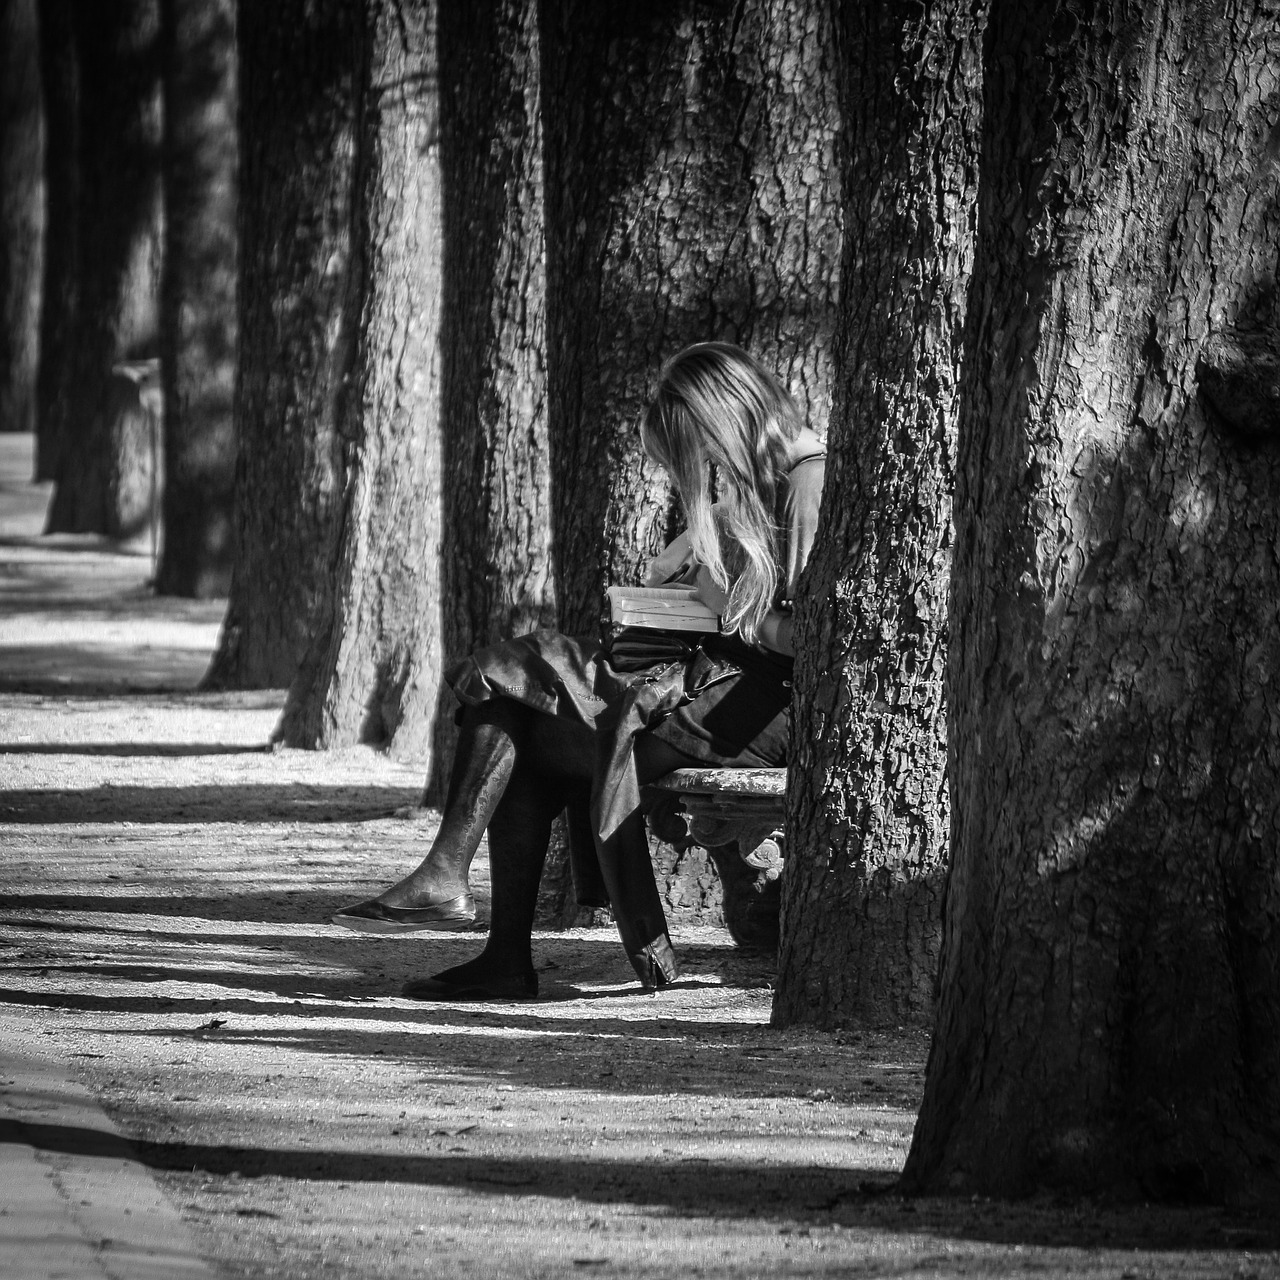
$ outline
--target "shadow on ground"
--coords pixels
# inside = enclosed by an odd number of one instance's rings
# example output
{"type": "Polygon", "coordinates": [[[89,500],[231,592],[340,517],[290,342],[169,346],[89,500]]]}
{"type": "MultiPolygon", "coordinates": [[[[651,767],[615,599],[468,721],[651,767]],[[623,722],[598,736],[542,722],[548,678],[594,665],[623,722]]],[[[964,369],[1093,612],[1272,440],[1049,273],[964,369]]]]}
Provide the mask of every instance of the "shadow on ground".
{"type": "MultiPolygon", "coordinates": [[[[454,1152],[431,1155],[126,1141],[103,1131],[69,1126],[0,1122],[0,1141],[24,1141],[42,1151],[138,1160],[154,1170],[254,1178],[298,1179],[349,1184],[364,1182],[458,1188],[500,1196],[531,1195],[600,1204],[649,1205],[698,1216],[763,1218],[812,1225],[945,1234],[989,1243],[1067,1248],[1080,1244],[1080,1232],[1062,1220],[1062,1206],[1033,1200],[1019,1203],[907,1201],[893,1194],[894,1180],[875,1170],[844,1167],[837,1171],[806,1164],[737,1165],[696,1158],[667,1161],[590,1158],[497,1160],[454,1152]]],[[[1211,1245],[1243,1253],[1280,1246],[1280,1227],[1260,1217],[1215,1210],[1149,1210],[1140,1215],[1089,1204],[1088,1242],[1113,1248],[1176,1252],[1211,1245]]]]}
{"type": "MultiPolygon", "coordinates": [[[[417,805],[421,801],[422,786],[357,788],[304,783],[268,783],[252,779],[221,785],[163,786],[100,785],[77,789],[0,790],[0,819],[6,822],[35,824],[233,822],[252,823],[329,822],[391,816],[398,810],[417,805]]],[[[206,751],[174,752],[173,756],[210,754],[206,751]]]]}

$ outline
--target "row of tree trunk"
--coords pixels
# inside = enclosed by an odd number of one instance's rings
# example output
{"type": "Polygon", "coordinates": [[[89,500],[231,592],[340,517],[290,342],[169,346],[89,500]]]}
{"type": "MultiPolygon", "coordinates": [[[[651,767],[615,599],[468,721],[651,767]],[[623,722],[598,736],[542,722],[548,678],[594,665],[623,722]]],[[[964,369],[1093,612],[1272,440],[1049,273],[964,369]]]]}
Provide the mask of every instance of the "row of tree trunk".
{"type": "Polygon", "coordinates": [[[36,384],[38,365],[38,333],[44,241],[44,115],[41,104],[36,0],[3,0],[0,4],[0,432],[33,432],[37,423],[36,384]]]}
{"type": "Polygon", "coordinates": [[[242,554],[219,671],[239,682],[295,673],[282,731],[299,746],[369,741],[445,757],[438,672],[465,649],[542,621],[589,631],[604,582],[628,577],[672,529],[668,492],[641,457],[634,428],[656,365],[688,341],[719,336],[747,344],[780,369],[820,431],[831,421],[829,476],[817,546],[802,596],[787,877],[775,1021],[938,1020],[924,1107],[906,1174],[910,1186],[1004,1192],[1042,1184],[1159,1196],[1275,1193],[1280,943],[1275,806],[1280,717],[1273,714],[1275,301],[1277,125],[1269,76],[1277,23],[1263,0],[1212,8],[1175,0],[1131,0],[1100,11],[1077,0],[682,3],[613,10],[568,0],[497,0],[439,16],[431,2],[301,5],[244,27],[245,106],[246,166],[263,164],[243,220],[274,304],[246,320],[239,417],[271,435],[241,466],[290,450],[255,479],[242,469],[242,554]],[[303,112],[284,86],[324,84],[303,112]],[[269,558],[304,569],[281,578],[269,558]]]}
{"type": "Polygon", "coordinates": [[[595,630],[603,585],[630,577],[670,534],[675,517],[665,481],[642,457],[635,425],[663,356],[712,335],[747,343],[780,367],[820,430],[826,430],[841,231],[833,141],[838,121],[829,31],[789,3],[715,4],[623,16],[589,5],[506,0],[454,9],[423,3],[299,5],[242,15],[242,358],[235,416],[242,425],[240,551],[214,683],[291,685],[281,736],[294,746],[376,742],[407,755],[447,759],[451,717],[438,714],[440,669],[475,646],[545,623],[576,633],[595,630]]]}
{"type": "MultiPolygon", "coordinates": [[[[297,746],[371,742],[438,763],[449,755],[440,672],[466,649],[541,623],[591,631],[604,582],[629,577],[673,529],[669,493],[639,453],[635,424],[659,362],[687,342],[718,336],[746,344],[776,366],[830,442],[823,516],[801,599],[782,946],[775,1022],[937,1021],[907,1187],[1004,1194],[1039,1185],[1149,1197],[1280,1197],[1280,714],[1276,702],[1280,456],[1276,451],[1280,132],[1274,76],[1280,28],[1270,0],[884,0],[706,0],[609,7],[583,1],[245,0],[239,11],[241,161],[237,512],[230,610],[211,682],[290,686],[281,735],[297,746]]],[[[71,218],[58,242],[78,254],[101,230],[71,218]]],[[[118,54],[147,43],[142,0],[118,54]]],[[[150,128],[142,88],[120,136],[150,128]]],[[[46,85],[72,73],[47,55],[46,85]]]]}
{"type": "Polygon", "coordinates": [[[0,40],[4,61],[0,107],[0,221],[4,238],[0,291],[0,427],[36,433],[36,479],[56,481],[46,532],[90,532],[125,538],[158,523],[165,529],[156,585],[163,592],[194,596],[226,594],[231,564],[234,449],[231,396],[235,367],[235,171],[236,167],[234,10],[232,0],[131,0],[105,5],[63,0],[4,0],[0,5],[0,40]]]}

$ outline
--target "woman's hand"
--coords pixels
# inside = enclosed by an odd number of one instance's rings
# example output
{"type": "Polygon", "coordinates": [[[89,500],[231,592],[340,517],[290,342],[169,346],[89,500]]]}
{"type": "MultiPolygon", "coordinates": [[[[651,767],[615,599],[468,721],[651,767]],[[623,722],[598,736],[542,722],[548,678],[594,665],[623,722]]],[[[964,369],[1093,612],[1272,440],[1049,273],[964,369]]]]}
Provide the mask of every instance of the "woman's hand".
{"type": "Polygon", "coordinates": [[[684,532],[650,562],[643,585],[652,586],[675,583],[687,583],[692,581],[694,565],[688,534],[684,532]]]}
{"type": "Polygon", "coordinates": [[[698,565],[694,584],[697,597],[714,612],[721,615],[725,612],[728,601],[728,595],[714,580],[709,570],[704,566],[698,565]]]}

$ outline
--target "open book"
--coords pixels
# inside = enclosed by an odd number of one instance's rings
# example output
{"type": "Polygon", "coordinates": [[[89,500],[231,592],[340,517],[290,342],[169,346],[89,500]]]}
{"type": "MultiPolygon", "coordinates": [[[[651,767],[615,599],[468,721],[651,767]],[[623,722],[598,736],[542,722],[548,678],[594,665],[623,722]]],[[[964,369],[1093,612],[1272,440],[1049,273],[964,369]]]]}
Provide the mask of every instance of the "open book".
{"type": "Polygon", "coordinates": [[[720,631],[720,617],[696,596],[695,588],[688,586],[613,586],[606,589],[606,629],[614,633],[624,628],[635,627],[657,630],[699,633],[714,633],[720,631]]]}

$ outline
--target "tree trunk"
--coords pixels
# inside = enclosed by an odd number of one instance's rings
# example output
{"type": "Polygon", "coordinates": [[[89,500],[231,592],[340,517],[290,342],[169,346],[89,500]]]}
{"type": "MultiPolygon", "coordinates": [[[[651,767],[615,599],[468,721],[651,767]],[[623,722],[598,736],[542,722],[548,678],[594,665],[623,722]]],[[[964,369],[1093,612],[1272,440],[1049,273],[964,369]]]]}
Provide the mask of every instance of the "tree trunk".
{"type": "Polygon", "coordinates": [[[35,430],[39,319],[44,227],[43,133],[37,10],[35,0],[0,0],[0,431],[27,432],[35,430]]]}
{"type": "Polygon", "coordinates": [[[343,424],[357,337],[352,307],[351,231],[360,12],[342,0],[278,0],[270,5],[241,0],[237,12],[240,106],[239,234],[237,371],[234,399],[237,438],[235,554],[227,619],[206,683],[210,688],[289,686],[326,611],[337,566],[337,529],[345,480],[343,424]]]}
{"type": "Polygon", "coordinates": [[[1280,245],[1274,69],[1280,46],[1272,5],[1253,0],[1210,6],[1158,0],[1100,8],[1075,0],[1050,7],[999,0],[989,32],[980,220],[957,471],[950,726],[954,817],[939,1014],[920,1118],[904,1176],[907,1187],[994,1194],[1024,1193],[1040,1186],[1145,1197],[1276,1201],[1280,1193],[1280,712],[1273,673],[1280,669],[1276,263],[1280,245]]]}
{"type": "MultiPolygon", "coordinates": [[[[480,0],[472,5],[443,5],[440,14],[442,168],[444,177],[443,368],[441,424],[445,476],[442,528],[442,641],[447,663],[494,641],[555,624],[547,421],[542,153],[536,0],[480,0]]],[[[434,798],[442,796],[455,738],[452,695],[445,691],[435,725],[434,775],[427,792],[434,798]]]]}
{"type": "Polygon", "coordinates": [[[866,5],[848,0],[837,14],[843,76],[845,245],[842,320],[823,517],[801,595],[794,716],[795,766],[789,779],[784,924],[774,1021],[836,1027],[856,1021],[898,1023],[931,1015],[940,940],[948,825],[944,684],[957,388],[976,206],[982,4],[958,3],[866,5]]]}
{"type": "Polygon", "coordinates": [[[581,0],[543,0],[543,86],[546,128],[549,401],[557,598],[562,629],[578,633],[597,630],[603,586],[636,578],[643,562],[673,530],[666,482],[642,456],[636,427],[662,360],[692,341],[720,338],[740,342],[777,368],[808,410],[812,426],[825,431],[840,238],[833,61],[824,8],[788,0],[606,7],[581,0]]]}
{"type": "Polygon", "coordinates": [[[342,430],[347,444],[348,469],[335,588],[316,618],[316,640],[290,691],[280,732],[289,745],[332,747],[361,741],[394,746],[397,754],[419,758],[428,754],[441,674],[439,559],[442,491],[440,416],[441,198],[435,0],[366,0],[362,40],[368,43],[363,85],[353,276],[347,323],[358,336],[342,430]]]}
{"type": "Polygon", "coordinates": [[[79,80],[77,141],[78,197],[75,205],[78,281],[62,362],[59,419],[55,492],[48,516],[47,532],[96,532],[120,537],[141,531],[149,519],[150,468],[153,462],[149,422],[112,369],[118,364],[156,355],[157,307],[162,228],[160,60],[158,0],[123,0],[112,5],[78,5],[71,8],[79,80]]]}
{"type": "Polygon", "coordinates": [[[72,362],[75,350],[75,323],[79,310],[80,269],[79,64],[72,14],[74,0],[40,0],[39,17],[40,64],[45,122],[45,233],[36,390],[36,439],[35,480],[44,481],[56,478],[72,396],[72,362]]]}
{"type": "Polygon", "coordinates": [[[234,0],[162,0],[165,45],[165,123],[166,241],[160,303],[165,452],[164,539],[156,586],[160,594],[202,598],[225,595],[230,587],[235,449],[232,411],[235,371],[235,191],[236,165],[234,0]]]}

